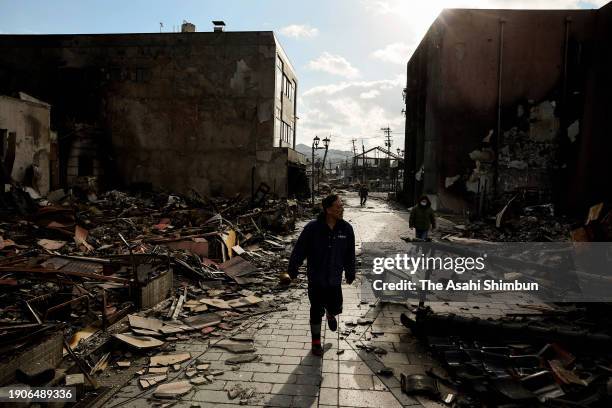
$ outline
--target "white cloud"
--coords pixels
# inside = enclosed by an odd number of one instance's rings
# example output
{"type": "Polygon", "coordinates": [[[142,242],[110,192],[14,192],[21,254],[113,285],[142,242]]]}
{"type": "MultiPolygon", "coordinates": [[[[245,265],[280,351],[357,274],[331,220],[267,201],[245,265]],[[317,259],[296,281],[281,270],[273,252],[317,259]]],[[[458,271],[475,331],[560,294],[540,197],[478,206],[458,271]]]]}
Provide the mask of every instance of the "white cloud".
{"type": "Polygon", "coordinates": [[[360,94],[360,98],[363,99],[372,99],[380,95],[380,91],[376,90],[377,89],[373,89],[372,90],[365,92],[363,92],[360,94]]]}
{"type": "Polygon", "coordinates": [[[326,72],[334,75],[338,75],[349,79],[353,79],[360,76],[359,70],[351,65],[345,58],[339,55],[335,55],[324,51],[319,57],[313,60],[308,63],[308,68],[313,69],[311,70],[326,72]]]}
{"type": "Polygon", "coordinates": [[[293,24],[292,25],[286,26],[280,29],[279,32],[283,35],[288,37],[301,38],[310,38],[318,36],[319,30],[316,28],[310,26],[306,24],[303,25],[293,24]]]}
{"type": "Polygon", "coordinates": [[[368,11],[372,11],[378,14],[388,14],[393,12],[393,8],[391,4],[387,1],[379,0],[363,0],[363,3],[368,11]]]}
{"type": "Polygon", "coordinates": [[[352,138],[357,139],[360,148],[362,138],[366,148],[384,144],[384,138],[380,128],[388,125],[395,131],[393,144],[394,148],[402,146],[404,141],[403,133],[404,123],[404,118],[401,112],[403,105],[401,92],[405,84],[405,77],[398,74],[397,78],[371,81],[347,81],[314,87],[305,91],[298,100],[300,120],[298,126],[299,131],[298,142],[309,144],[314,136],[332,134],[332,149],[352,150],[352,138]]]}
{"type": "Polygon", "coordinates": [[[378,59],[382,61],[387,62],[398,64],[406,64],[410,58],[412,54],[416,48],[416,44],[408,44],[404,42],[394,42],[396,43],[389,44],[383,48],[375,51],[371,55],[371,57],[378,59]]]}

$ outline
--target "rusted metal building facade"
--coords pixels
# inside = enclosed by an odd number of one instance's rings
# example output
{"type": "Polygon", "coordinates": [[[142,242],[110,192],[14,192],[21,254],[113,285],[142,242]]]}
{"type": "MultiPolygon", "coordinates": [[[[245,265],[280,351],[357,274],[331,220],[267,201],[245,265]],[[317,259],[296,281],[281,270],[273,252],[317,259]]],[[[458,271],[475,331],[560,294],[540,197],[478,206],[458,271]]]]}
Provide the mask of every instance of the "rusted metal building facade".
{"type": "Polygon", "coordinates": [[[612,104],[609,93],[612,88],[612,65],[610,48],[612,4],[597,10],[497,10],[445,9],[433,23],[407,65],[406,104],[406,148],[404,198],[411,205],[420,194],[428,194],[437,208],[460,212],[485,212],[499,208],[499,203],[518,193],[531,195],[536,202],[553,202],[560,211],[579,212],[599,201],[610,199],[612,188],[608,177],[610,170],[612,104]]]}

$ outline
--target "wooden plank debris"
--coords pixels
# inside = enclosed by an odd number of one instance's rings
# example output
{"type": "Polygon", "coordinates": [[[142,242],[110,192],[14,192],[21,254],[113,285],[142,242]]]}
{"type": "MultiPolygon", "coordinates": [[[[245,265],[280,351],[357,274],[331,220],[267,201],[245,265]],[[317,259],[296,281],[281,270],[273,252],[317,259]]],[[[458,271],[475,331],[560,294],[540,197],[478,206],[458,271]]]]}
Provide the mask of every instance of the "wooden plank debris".
{"type": "Polygon", "coordinates": [[[159,332],[151,330],[143,329],[132,328],[132,331],[136,334],[143,336],[153,336],[153,337],[162,335],[159,332]]]}
{"type": "Polygon", "coordinates": [[[131,346],[140,349],[144,349],[155,348],[160,346],[164,344],[164,342],[154,338],[146,336],[142,336],[138,337],[127,334],[118,333],[113,335],[116,338],[121,341],[126,343],[131,346]]]}
{"type": "Polygon", "coordinates": [[[222,319],[218,314],[214,313],[204,313],[206,314],[201,314],[184,319],[184,323],[196,329],[201,329],[207,327],[213,326],[221,323],[222,319]]]}
{"type": "Polygon", "coordinates": [[[249,296],[247,296],[240,298],[231,300],[226,303],[233,308],[234,308],[253,305],[257,304],[263,301],[263,299],[253,295],[249,296]]]}
{"type": "Polygon", "coordinates": [[[175,308],[171,316],[172,320],[176,320],[182,309],[183,304],[185,300],[185,296],[184,295],[180,295],[175,308]]]}
{"type": "Polygon", "coordinates": [[[200,299],[200,302],[209,306],[215,307],[219,309],[231,309],[231,306],[224,300],[215,298],[213,299],[204,298],[206,299],[200,299]]]}
{"type": "Polygon", "coordinates": [[[58,250],[65,246],[67,242],[66,241],[62,241],[47,239],[41,239],[37,241],[37,244],[46,250],[53,251],[58,250]]]}
{"type": "Polygon", "coordinates": [[[150,359],[150,366],[154,367],[157,366],[166,366],[175,364],[179,364],[190,359],[191,357],[190,353],[180,353],[178,354],[173,354],[152,356],[150,359]]]}
{"type": "Polygon", "coordinates": [[[168,370],[168,369],[167,365],[166,367],[149,367],[147,371],[148,374],[167,374],[168,370]]]}
{"type": "Polygon", "coordinates": [[[147,389],[152,387],[159,383],[164,381],[167,379],[167,375],[163,374],[161,375],[149,375],[143,376],[139,378],[139,384],[143,389],[147,389]]]}
{"type": "Polygon", "coordinates": [[[129,323],[132,328],[144,329],[156,332],[160,330],[164,324],[161,320],[142,317],[137,315],[130,314],[128,317],[129,323]]]}
{"type": "Polygon", "coordinates": [[[232,247],[232,249],[237,255],[241,255],[247,252],[239,245],[236,245],[232,247]]]}
{"type": "Polygon", "coordinates": [[[164,384],[159,385],[154,392],[153,396],[160,398],[174,398],[183,395],[187,393],[191,390],[193,386],[187,381],[180,381],[164,384]]]}
{"type": "Polygon", "coordinates": [[[233,279],[236,283],[241,284],[249,283],[250,281],[247,276],[259,271],[259,269],[249,262],[243,258],[239,256],[235,256],[227,261],[219,265],[219,267],[225,274],[233,279]]]}
{"type": "Polygon", "coordinates": [[[196,376],[190,379],[190,383],[194,385],[201,385],[209,383],[209,380],[202,376],[196,376]]]}
{"type": "Polygon", "coordinates": [[[65,380],[65,385],[67,386],[71,386],[83,384],[85,383],[85,378],[83,374],[81,373],[77,373],[79,374],[72,374],[66,375],[65,380]]]}

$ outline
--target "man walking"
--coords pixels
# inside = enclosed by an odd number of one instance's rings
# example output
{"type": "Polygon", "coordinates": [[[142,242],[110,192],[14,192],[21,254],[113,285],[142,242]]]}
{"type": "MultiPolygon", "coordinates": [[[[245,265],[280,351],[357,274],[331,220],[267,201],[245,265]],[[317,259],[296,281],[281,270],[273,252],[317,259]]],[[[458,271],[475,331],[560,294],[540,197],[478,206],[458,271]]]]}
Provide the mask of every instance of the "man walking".
{"type": "Polygon", "coordinates": [[[427,240],[430,229],[433,230],[436,226],[436,222],[434,210],[431,207],[431,203],[429,199],[425,194],[419,200],[418,204],[411,209],[409,220],[409,227],[415,229],[415,237],[422,240],[427,240]]]}
{"type": "Polygon", "coordinates": [[[360,206],[364,206],[366,204],[368,196],[368,189],[366,184],[362,184],[359,189],[360,202],[360,206]]]}
{"type": "Polygon", "coordinates": [[[326,315],[327,324],[331,331],[337,331],[337,321],[335,316],[341,314],[343,300],[341,287],[342,273],[344,271],[347,284],[351,284],[355,278],[355,239],[352,226],[347,222],[343,220],[343,204],[338,195],[332,194],[323,199],[322,204],[323,209],[320,215],[305,226],[292,252],[289,263],[288,272],[292,280],[298,276],[298,269],[307,258],[308,296],[310,303],[310,321],[312,340],[312,354],[320,356],[324,353],[321,344],[321,323],[323,315],[326,315]]]}

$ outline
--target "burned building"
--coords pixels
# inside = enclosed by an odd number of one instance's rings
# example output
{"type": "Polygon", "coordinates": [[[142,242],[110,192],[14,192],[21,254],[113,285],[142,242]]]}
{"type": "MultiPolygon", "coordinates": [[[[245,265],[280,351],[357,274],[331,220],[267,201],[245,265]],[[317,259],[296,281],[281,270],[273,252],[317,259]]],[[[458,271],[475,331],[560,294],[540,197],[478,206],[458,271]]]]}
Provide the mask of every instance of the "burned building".
{"type": "Polygon", "coordinates": [[[282,197],[293,195],[304,168],[304,158],[293,150],[295,142],[297,78],[289,60],[272,32],[230,32],[229,31],[144,34],[58,35],[0,35],[0,92],[11,96],[21,90],[53,105],[52,125],[58,134],[62,184],[74,185],[84,178],[93,177],[110,188],[147,184],[155,189],[186,193],[193,190],[202,195],[217,196],[249,195],[260,186],[282,197]]]}
{"type": "Polygon", "coordinates": [[[20,93],[20,99],[0,95],[0,171],[2,171],[2,187],[4,192],[4,184],[17,183],[25,187],[31,187],[38,194],[47,194],[50,188],[52,169],[57,162],[50,157],[52,134],[50,130],[50,106],[25,94],[20,93]]]}
{"type": "Polygon", "coordinates": [[[610,174],[611,128],[609,117],[612,107],[608,93],[612,80],[612,60],[609,50],[611,34],[612,4],[597,10],[497,10],[445,9],[433,23],[407,65],[406,104],[406,151],[404,193],[407,203],[411,205],[420,194],[429,194],[437,208],[461,212],[483,212],[500,209],[499,204],[518,194],[532,196],[534,201],[554,203],[562,211],[582,214],[593,203],[609,200],[612,189],[606,174],[610,174]]]}

